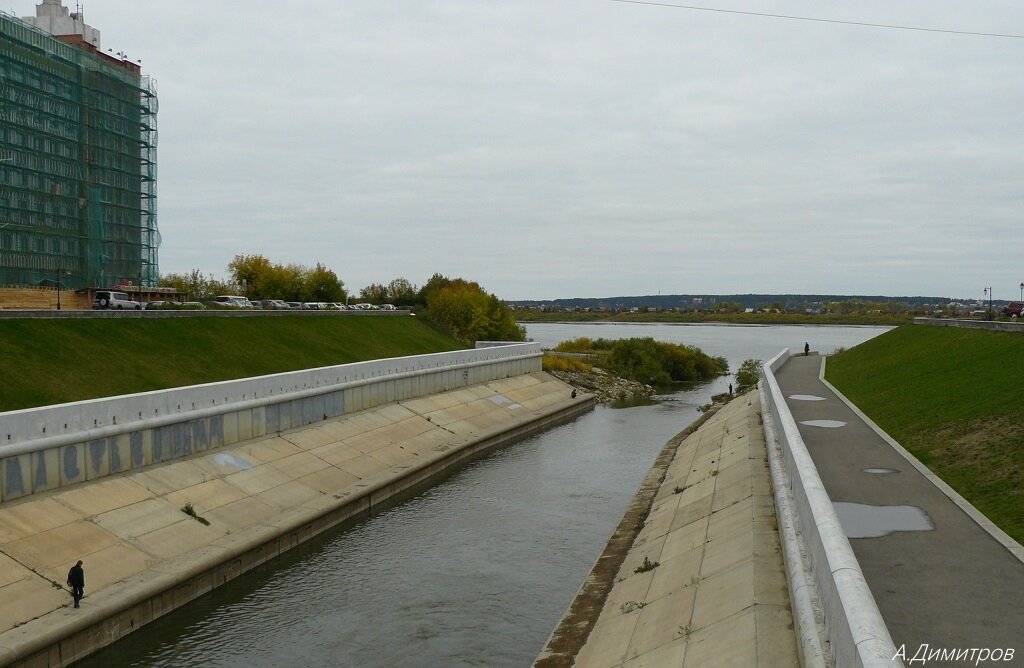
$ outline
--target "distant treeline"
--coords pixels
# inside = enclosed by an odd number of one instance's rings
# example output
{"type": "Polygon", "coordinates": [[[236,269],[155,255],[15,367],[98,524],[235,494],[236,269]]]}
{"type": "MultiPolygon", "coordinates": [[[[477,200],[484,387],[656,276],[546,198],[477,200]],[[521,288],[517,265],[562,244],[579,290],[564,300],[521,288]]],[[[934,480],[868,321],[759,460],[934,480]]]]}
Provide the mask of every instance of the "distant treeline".
{"type": "MultiPolygon", "coordinates": [[[[812,308],[816,305],[848,302],[883,304],[900,304],[912,307],[928,304],[948,304],[953,298],[936,296],[829,295],[825,294],[734,294],[724,295],[702,294],[674,294],[667,295],[623,296],[599,298],[563,298],[548,300],[517,300],[508,303],[518,308],[530,308],[546,306],[575,309],[605,309],[618,310],[634,308],[667,309],[686,309],[713,310],[715,305],[726,303],[744,308],[791,310],[800,310],[812,308]]],[[[953,301],[974,301],[965,299],[953,301]]]]}

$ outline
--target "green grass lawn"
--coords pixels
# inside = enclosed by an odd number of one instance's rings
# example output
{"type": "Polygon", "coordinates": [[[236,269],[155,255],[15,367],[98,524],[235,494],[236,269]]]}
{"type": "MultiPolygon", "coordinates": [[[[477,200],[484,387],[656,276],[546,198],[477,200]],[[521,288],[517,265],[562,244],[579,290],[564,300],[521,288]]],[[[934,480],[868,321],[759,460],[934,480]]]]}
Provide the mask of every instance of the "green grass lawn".
{"type": "Polygon", "coordinates": [[[455,350],[463,347],[455,340],[412,317],[267,317],[227,318],[201,317],[150,319],[129,318],[0,320],[0,411],[260,375],[374,359],[455,350]]]}
{"type": "Polygon", "coordinates": [[[1024,334],[923,326],[905,325],[829,358],[826,368],[826,378],[900,443],[1017,541],[1024,543],[1024,334]]]}

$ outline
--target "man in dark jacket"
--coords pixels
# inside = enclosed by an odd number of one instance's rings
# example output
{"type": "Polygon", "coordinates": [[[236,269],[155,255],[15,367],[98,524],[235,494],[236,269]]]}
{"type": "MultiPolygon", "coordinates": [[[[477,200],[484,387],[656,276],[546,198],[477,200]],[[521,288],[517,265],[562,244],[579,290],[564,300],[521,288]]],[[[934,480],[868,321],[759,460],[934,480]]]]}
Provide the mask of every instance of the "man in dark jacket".
{"type": "Polygon", "coordinates": [[[80,608],[79,604],[84,594],[84,571],[82,567],[83,562],[80,559],[75,566],[70,569],[67,578],[67,585],[71,587],[74,600],[74,608],[80,608]]]}

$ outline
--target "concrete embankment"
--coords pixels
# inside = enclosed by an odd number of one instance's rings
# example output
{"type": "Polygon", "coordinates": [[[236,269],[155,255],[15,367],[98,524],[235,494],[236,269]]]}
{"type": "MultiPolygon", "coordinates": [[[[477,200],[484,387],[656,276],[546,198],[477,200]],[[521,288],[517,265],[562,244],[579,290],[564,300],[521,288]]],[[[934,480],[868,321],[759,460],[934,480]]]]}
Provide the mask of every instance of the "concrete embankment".
{"type": "Polygon", "coordinates": [[[749,393],[724,406],[693,433],[676,437],[666,446],[627,513],[627,524],[638,507],[648,511],[632,543],[605,551],[535,665],[544,668],[575,665],[599,668],[626,666],[797,666],[799,659],[772,496],[758,394],[749,393]],[[582,601],[594,596],[606,561],[616,560],[615,549],[621,553],[605,600],[582,601]]]}
{"type": "Polygon", "coordinates": [[[431,395],[403,400],[86,482],[28,495],[0,505],[0,665],[65,666],[297,545],[399,493],[442,476],[466,459],[573,417],[593,406],[592,396],[570,397],[570,387],[543,373],[533,372],[431,395]],[[79,558],[85,562],[87,591],[81,609],[71,609],[69,593],[62,588],[68,568],[79,558]],[[196,517],[184,514],[189,506],[196,517]]]}

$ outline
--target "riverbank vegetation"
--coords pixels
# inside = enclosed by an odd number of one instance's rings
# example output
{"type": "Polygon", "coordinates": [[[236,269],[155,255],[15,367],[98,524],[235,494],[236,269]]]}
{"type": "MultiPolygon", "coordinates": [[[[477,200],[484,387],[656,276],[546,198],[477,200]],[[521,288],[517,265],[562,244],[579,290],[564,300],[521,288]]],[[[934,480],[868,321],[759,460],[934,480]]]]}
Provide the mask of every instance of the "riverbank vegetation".
{"type": "Polygon", "coordinates": [[[1024,334],[908,325],[898,328],[827,359],[826,378],[909,451],[1017,541],[1024,542],[1024,376],[1019,370],[1024,356],[1024,334]]]}
{"type": "Polygon", "coordinates": [[[0,319],[0,377],[0,411],[59,403],[382,358],[448,351],[464,347],[458,341],[414,317],[359,317],[340,315],[333,317],[261,317],[231,318],[202,316],[179,318],[0,319]]]}
{"type": "Polygon", "coordinates": [[[654,386],[666,386],[676,382],[685,382],[705,380],[728,373],[728,364],[724,358],[709,356],[696,347],[657,341],[652,338],[608,339],[583,337],[560,343],[554,350],[558,352],[594,355],[595,364],[618,376],[654,386]]]}

